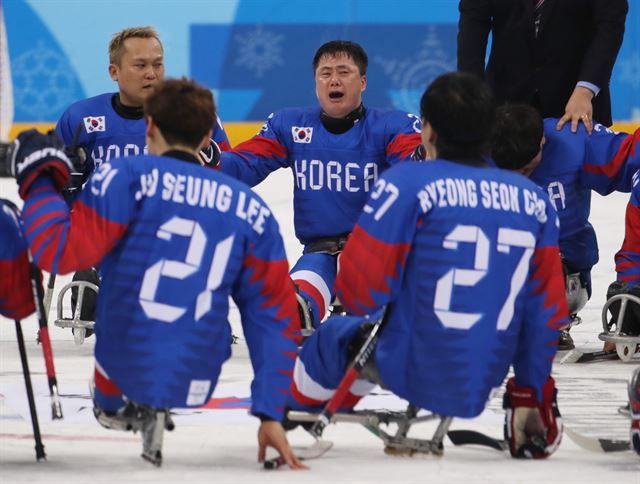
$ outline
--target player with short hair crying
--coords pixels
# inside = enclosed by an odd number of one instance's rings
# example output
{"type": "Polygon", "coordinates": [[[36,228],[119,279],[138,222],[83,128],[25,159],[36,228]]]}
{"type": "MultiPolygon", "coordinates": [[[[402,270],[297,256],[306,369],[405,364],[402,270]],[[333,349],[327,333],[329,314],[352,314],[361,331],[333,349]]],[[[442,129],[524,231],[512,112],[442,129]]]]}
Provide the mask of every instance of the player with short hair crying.
{"type": "Polygon", "coordinates": [[[168,410],[175,407],[196,407],[206,403],[215,388],[223,362],[231,356],[227,297],[232,296],[239,308],[255,375],[252,385],[252,414],[262,419],[258,434],[260,459],[264,459],[265,447],[274,447],[292,468],[303,467],[291,450],[280,422],[290,382],[300,326],[294,287],[287,276],[288,266],[277,222],[263,200],[242,183],[222,173],[200,166],[197,151],[209,142],[216,108],[210,91],[186,79],[163,81],[145,100],[146,138],[150,154],[116,159],[100,165],[70,210],[60,194],[69,178],[70,164],[56,135],[42,135],[33,130],[22,133],[15,142],[13,163],[21,197],[25,200],[23,217],[28,241],[37,264],[49,271],[62,274],[100,264],[103,279],[97,309],[94,391],[94,414],[103,426],[126,430],[142,430],[144,457],[159,466],[162,428],[173,428],[168,410]]]}
{"type": "Polygon", "coordinates": [[[374,387],[374,380],[415,406],[442,416],[473,418],[482,412],[493,389],[501,385],[512,364],[515,375],[507,380],[503,404],[506,411],[505,433],[513,457],[544,458],[553,453],[561,442],[562,426],[551,369],[560,325],[567,323],[568,315],[558,243],[558,219],[548,198],[533,182],[517,174],[493,167],[486,159],[494,109],[492,93],[482,81],[468,74],[450,73],[436,78],[421,97],[422,140],[431,161],[401,163],[386,171],[378,181],[346,245],[336,283],[336,293],[350,316],[331,317],[306,340],[296,361],[290,408],[307,410],[324,404],[333,394],[358,346],[350,349],[370,324],[387,311],[373,358],[375,378],[355,380],[342,408],[348,410],[374,387]]]}
{"type": "MultiPolygon", "coordinates": [[[[571,324],[576,324],[581,321],[577,314],[585,305],[591,296],[591,269],[598,261],[598,245],[595,231],[589,221],[591,194],[592,190],[604,196],[616,191],[631,192],[633,174],[640,168],[640,129],[632,134],[615,132],[596,123],[590,136],[583,125],[579,125],[576,133],[572,133],[566,124],[560,132],[556,128],[559,119],[552,118],[543,119],[534,108],[523,104],[515,104],[498,107],[492,138],[492,156],[497,166],[518,172],[527,176],[545,191],[558,214],[560,223],[559,245],[566,277],[566,288],[571,324]]],[[[574,347],[568,328],[562,330],[559,345],[559,350],[568,350],[574,347]]]]}
{"type": "Polygon", "coordinates": [[[409,157],[420,144],[420,124],[417,116],[398,110],[384,110],[363,106],[362,97],[367,85],[367,54],[358,43],[342,40],[333,40],[324,44],[316,51],[312,63],[319,106],[306,108],[287,108],[271,114],[259,133],[251,139],[239,144],[232,150],[221,154],[220,170],[254,186],[280,167],[292,169],[294,181],[294,221],[296,236],[304,246],[303,254],[292,269],[291,275],[300,296],[301,310],[308,328],[318,326],[335,300],[334,285],[339,255],[379,175],[396,162],[409,157]]]}

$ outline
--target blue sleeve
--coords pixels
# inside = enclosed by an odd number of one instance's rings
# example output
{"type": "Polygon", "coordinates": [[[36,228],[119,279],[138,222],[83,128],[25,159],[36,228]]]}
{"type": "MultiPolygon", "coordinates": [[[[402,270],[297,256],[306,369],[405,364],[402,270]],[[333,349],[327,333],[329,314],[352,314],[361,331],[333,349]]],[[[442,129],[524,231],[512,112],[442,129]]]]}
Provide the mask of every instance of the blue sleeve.
{"type": "Polygon", "coordinates": [[[73,204],[71,211],[61,195],[47,176],[41,176],[34,183],[25,201],[23,218],[28,241],[34,260],[38,266],[52,273],[63,274],[76,270],[86,269],[97,264],[105,254],[109,252],[126,230],[133,213],[134,198],[130,195],[137,190],[130,188],[130,174],[120,159],[111,163],[105,163],[93,174],[80,196],[73,204]]]}
{"type": "Polygon", "coordinates": [[[282,139],[282,117],[279,113],[271,114],[259,133],[252,138],[239,144],[231,151],[222,152],[219,170],[251,186],[255,186],[266,178],[272,171],[289,166],[288,149],[282,139]]]}
{"type": "Polygon", "coordinates": [[[300,334],[300,323],[294,286],[288,274],[289,268],[277,223],[272,215],[268,215],[264,230],[249,246],[243,262],[243,272],[232,290],[232,296],[240,311],[244,333],[246,337],[255,378],[251,384],[252,400],[251,413],[265,415],[279,421],[282,419],[286,397],[289,391],[297,349],[296,341],[300,334]]]}
{"type": "Polygon", "coordinates": [[[386,146],[387,161],[391,165],[400,160],[409,159],[418,145],[421,143],[421,124],[419,116],[399,111],[392,114],[387,127],[389,131],[389,141],[386,146]]]}
{"type": "Polygon", "coordinates": [[[568,311],[565,293],[565,286],[558,243],[559,225],[557,215],[546,195],[540,190],[540,201],[546,205],[540,212],[543,216],[539,217],[540,229],[530,266],[525,295],[526,299],[523,322],[514,356],[513,364],[516,381],[519,385],[531,387],[537,391],[538,399],[542,397],[542,389],[550,374],[553,360],[556,353],[560,328],[568,323],[568,311]]]}
{"type": "Polygon", "coordinates": [[[72,141],[75,127],[73,129],[71,126],[71,116],[70,111],[68,108],[62,115],[58,121],[56,125],[55,130],[56,134],[64,141],[65,145],[70,145],[72,141]]]}
{"type": "Polygon", "coordinates": [[[616,133],[597,123],[593,131],[592,135],[587,137],[585,159],[581,176],[581,182],[584,187],[590,188],[605,196],[613,191],[630,192],[632,175],[640,168],[640,128],[632,134],[622,133],[616,133]]]}
{"type": "Polygon", "coordinates": [[[35,308],[31,282],[31,270],[27,250],[27,244],[22,234],[21,225],[18,216],[9,203],[0,200],[0,275],[0,314],[11,319],[21,319],[34,312],[35,308]]]}
{"type": "Polygon", "coordinates": [[[415,232],[419,214],[419,204],[414,190],[404,184],[396,169],[390,169],[377,182],[340,258],[340,267],[335,286],[337,296],[348,312],[359,314],[372,313],[396,298],[399,291],[406,260],[410,251],[415,232]]]}
{"type": "Polygon", "coordinates": [[[223,126],[222,120],[217,116],[213,127],[212,138],[218,145],[222,151],[230,151],[231,147],[229,140],[223,126]]]}

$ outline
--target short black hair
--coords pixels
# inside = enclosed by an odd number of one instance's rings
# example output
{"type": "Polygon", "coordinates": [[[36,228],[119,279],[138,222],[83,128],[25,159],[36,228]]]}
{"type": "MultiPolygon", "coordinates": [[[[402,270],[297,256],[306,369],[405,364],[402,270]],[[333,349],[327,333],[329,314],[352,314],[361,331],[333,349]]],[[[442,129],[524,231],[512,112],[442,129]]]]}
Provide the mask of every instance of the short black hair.
{"type": "Polygon", "coordinates": [[[183,144],[196,149],[206,133],[211,129],[216,118],[216,106],[211,91],[191,80],[183,79],[169,79],[161,82],[155,87],[154,92],[144,101],[144,109],[145,115],[150,116],[157,125],[166,141],[171,144],[183,144]]]}
{"type": "Polygon", "coordinates": [[[506,104],[497,109],[491,137],[491,153],[496,165],[502,168],[512,170],[518,170],[529,164],[539,151],[544,131],[543,119],[537,110],[531,106],[524,104],[506,104]]]}
{"type": "Polygon", "coordinates": [[[439,158],[450,159],[477,158],[489,154],[489,139],[495,111],[494,99],[490,89],[482,80],[471,74],[456,72],[450,72],[437,77],[427,88],[422,96],[420,104],[420,111],[423,124],[423,130],[428,122],[438,136],[435,143],[439,158]]]}
{"type": "Polygon", "coordinates": [[[368,64],[368,57],[364,49],[358,44],[354,42],[345,40],[332,40],[322,45],[315,53],[312,63],[313,72],[315,75],[320,59],[324,56],[334,57],[336,56],[343,55],[352,59],[357,66],[361,75],[366,75],[368,64]]]}

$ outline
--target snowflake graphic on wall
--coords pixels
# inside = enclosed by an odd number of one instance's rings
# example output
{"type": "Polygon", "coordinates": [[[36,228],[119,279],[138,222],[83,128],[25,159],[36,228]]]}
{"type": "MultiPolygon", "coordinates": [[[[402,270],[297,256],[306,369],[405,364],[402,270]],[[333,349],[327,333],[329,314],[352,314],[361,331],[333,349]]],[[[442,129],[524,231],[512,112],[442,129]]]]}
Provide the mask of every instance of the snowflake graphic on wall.
{"type": "Polygon", "coordinates": [[[619,61],[620,73],[620,81],[630,85],[634,89],[640,88],[640,53],[635,53],[619,61]]]}
{"type": "Polygon", "coordinates": [[[11,62],[14,93],[14,104],[33,116],[34,121],[50,119],[58,115],[61,110],[74,100],[75,86],[75,77],[67,59],[59,53],[46,47],[41,41],[34,48],[25,52],[11,62]]]}
{"type": "Polygon", "coordinates": [[[373,60],[381,66],[384,72],[390,79],[392,84],[399,92],[399,96],[392,100],[395,108],[411,112],[419,105],[420,97],[425,88],[434,79],[443,73],[455,70],[455,60],[450,58],[442,48],[442,43],[436,31],[436,26],[428,26],[428,32],[418,53],[411,58],[402,60],[384,58],[378,56],[373,60]]]}
{"type": "Polygon", "coordinates": [[[238,44],[238,52],[235,64],[248,69],[254,72],[257,78],[262,78],[267,71],[278,65],[283,65],[282,52],[281,44],[285,36],[268,30],[264,30],[262,26],[257,26],[254,31],[235,35],[235,39],[238,44]]]}

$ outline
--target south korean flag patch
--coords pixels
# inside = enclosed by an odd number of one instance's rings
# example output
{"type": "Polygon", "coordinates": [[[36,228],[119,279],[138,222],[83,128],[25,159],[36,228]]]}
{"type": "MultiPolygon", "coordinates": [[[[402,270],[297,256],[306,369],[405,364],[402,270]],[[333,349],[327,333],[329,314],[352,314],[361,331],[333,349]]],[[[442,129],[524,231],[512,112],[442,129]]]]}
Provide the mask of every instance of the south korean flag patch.
{"type": "Polygon", "coordinates": [[[105,116],[89,116],[83,118],[85,127],[87,133],[99,132],[99,131],[103,132],[106,131],[105,116]]]}
{"type": "Polygon", "coordinates": [[[293,126],[292,129],[293,141],[296,143],[307,143],[307,144],[311,142],[313,129],[312,127],[301,127],[293,126]]]}

